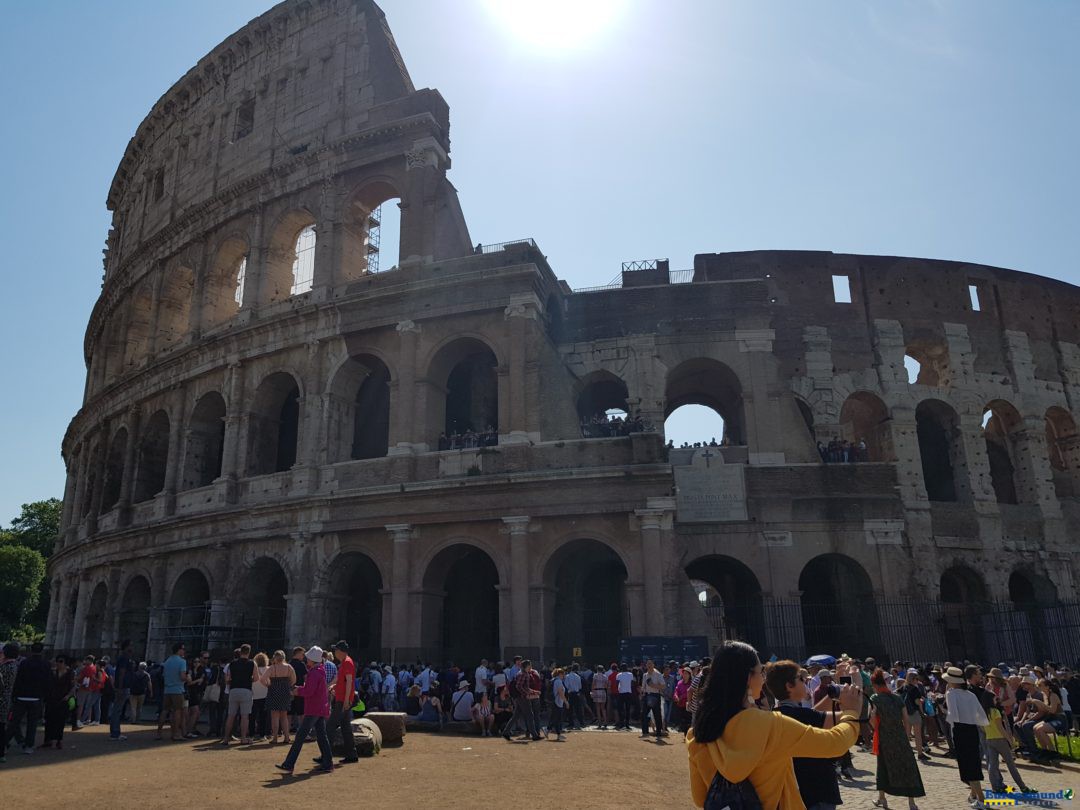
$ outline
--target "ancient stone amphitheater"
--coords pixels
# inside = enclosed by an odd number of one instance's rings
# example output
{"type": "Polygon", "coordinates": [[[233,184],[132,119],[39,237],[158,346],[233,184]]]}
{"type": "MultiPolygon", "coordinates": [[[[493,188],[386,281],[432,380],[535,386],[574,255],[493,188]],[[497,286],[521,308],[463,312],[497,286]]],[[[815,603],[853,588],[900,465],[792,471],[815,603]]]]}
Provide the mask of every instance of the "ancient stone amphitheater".
{"type": "Polygon", "coordinates": [[[548,658],[606,659],[623,637],[745,637],[779,656],[843,650],[917,660],[954,658],[1078,657],[1075,537],[1080,519],[1080,441],[1072,412],[1080,397],[1080,292],[1067,284],[1000,268],[922,259],[779,251],[696,255],[692,271],[670,271],[663,260],[628,265],[618,285],[576,292],[560,280],[532,239],[475,246],[451,183],[448,105],[436,90],[414,88],[381,10],[371,0],[287,0],[226,39],[165,93],[138,128],[113,179],[103,289],[86,330],[86,398],[63,440],[67,474],[61,542],[50,566],[49,642],[58,650],[107,649],[124,637],[153,657],[175,639],[219,648],[246,639],[264,648],[345,638],[365,657],[471,660],[516,651],[548,658]],[[687,403],[709,406],[725,419],[723,446],[668,450],[662,429],[668,414],[687,403]],[[581,421],[615,409],[640,418],[633,433],[600,438],[581,421]],[[397,266],[380,266],[381,217],[400,218],[397,266]],[[824,463],[816,445],[846,439],[860,448],[854,462],[824,463]]]}

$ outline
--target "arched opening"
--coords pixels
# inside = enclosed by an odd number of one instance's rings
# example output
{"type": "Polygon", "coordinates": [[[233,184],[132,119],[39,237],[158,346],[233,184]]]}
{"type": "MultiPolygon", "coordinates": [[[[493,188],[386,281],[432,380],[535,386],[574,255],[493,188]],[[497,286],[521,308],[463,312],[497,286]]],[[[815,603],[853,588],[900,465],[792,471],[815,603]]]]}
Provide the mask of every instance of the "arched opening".
{"type": "Polygon", "coordinates": [[[267,303],[282,301],[294,295],[306,292],[312,288],[314,273],[314,258],[316,238],[314,217],[305,210],[295,210],[282,217],[274,231],[266,252],[265,275],[262,286],[262,300],[267,303]]]}
{"type": "Polygon", "coordinates": [[[298,383],[288,372],[277,372],[265,378],[257,389],[249,418],[248,475],[261,475],[289,470],[297,461],[300,418],[300,395],[298,383]]]}
{"type": "Polygon", "coordinates": [[[89,451],[89,462],[85,479],[80,489],[80,516],[84,518],[90,514],[93,506],[93,494],[97,481],[97,471],[103,450],[100,440],[95,440],[89,451]]]}
{"type": "Polygon", "coordinates": [[[208,639],[208,604],[210,600],[210,586],[205,576],[199,569],[188,569],[181,574],[174,584],[168,600],[164,621],[168,634],[169,642],[183,641],[193,648],[205,646],[208,639]]]}
{"type": "Polygon", "coordinates": [[[497,358],[489,346],[474,338],[461,338],[442,348],[432,362],[429,379],[434,384],[431,399],[430,423],[443,432],[438,445],[439,449],[451,449],[484,446],[497,443],[499,424],[499,408],[497,358]]]}
{"type": "Polygon", "coordinates": [[[335,600],[328,609],[327,626],[332,627],[336,626],[335,639],[340,638],[348,641],[353,658],[359,662],[382,659],[381,638],[382,616],[382,580],[378,567],[367,555],[356,552],[348,552],[339,556],[333,563],[329,585],[330,593],[337,597],[344,597],[344,604],[335,600]]]}
{"type": "Polygon", "coordinates": [[[840,424],[843,440],[848,442],[853,450],[854,461],[894,461],[888,411],[883,401],[875,395],[868,392],[861,391],[853,394],[846,399],[841,409],[840,424]]]}
{"type": "Polygon", "coordinates": [[[986,612],[987,592],[985,584],[980,574],[965,565],[954,565],[944,571],[941,576],[939,586],[939,597],[943,605],[943,618],[946,647],[950,660],[984,660],[983,652],[985,648],[981,617],[986,612]]]}
{"type": "Polygon", "coordinates": [[[950,378],[949,357],[947,345],[935,335],[911,340],[906,347],[905,365],[910,383],[934,387],[946,386],[950,378]]]}
{"type": "Polygon", "coordinates": [[[192,413],[187,438],[182,489],[186,490],[211,485],[221,474],[222,470],[226,408],[224,398],[218,392],[209,392],[199,399],[192,413]]]}
{"type": "Polygon", "coordinates": [[[164,353],[182,344],[187,337],[190,329],[191,308],[194,285],[194,274],[192,269],[178,262],[167,267],[158,306],[157,324],[158,332],[155,350],[158,354],[164,353]]]}
{"type": "Polygon", "coordinates": [[[327,432],[328,438],[327,459],[332,463],[353,459],[367,459],[387,456],[389,442],[391,373],[381,359],[368,353],[351,357],[337,372],[330,387],[327,432]]]}
{"type": "Polygon", "coordinates": [[[883,656],[876,604],[871,580],[863,567],[846,555],[829,553],[813,558],[804,568],[799,579],[805,643],[809,654],[827,651],[842,652],[855,650],[857,655],[883,656]]]}
{"type": "Polygon", "coordinates": [[[1015,480],[1015,469],[1012,459],[1014,451],[1011,434],[1022,423],[1019,414],[1012,405],[1001,400],[996,400],[988,404],[984,412],[983,432],[993,488],[998,503],[1015,504],[1019,502],[1015,480]]]}
{"type": "Polygon", "coordinates": [[[122,486],[125,458],[127,453],[128,437],[128,432],[126,428],[121,428],[112,436],[106,461],[101,508],[103,512],[111,510],[119,501],[122,486]]]}
{"type": "Polygon", "coordinates": [[[582,436],[586,438],[598,438],[630,434],[630,426],[628,419],[629,411],[627,386],[621,379],[608,372],[598,372],[583,379],[577,401],[577,408],[582,436]]]}
{"type": "Polygon", "coordinates": [[[1056,586],[1046,577],[1029,571],[1018,569],[1011,573],[1008,584],[1009,590],[1009,597],[1017,609],[1026,609],[1053,605],[1057,600],[1056,586]]]}
{"type": "Polygon", "coordinates": [[[692,583],[713,628],[720,640],[740,640],[751,644],[763,652],[767,644],[764,631],[764,614],[761,588],[755,575],[746,565],[730,557],[715,555],[700,558],[687,565],[685,570],[692,583]]]}
{"type": "Polygon", "coordinates": [[[545,583],[555,590],[553,611],[549,619],[549,639],[556,647],[547,655],[561,661],[571,660],[573,648],[581,647],[584,658],[607,661],[616,660],[619,640],[627,635],[629,624],[625,589],[627,577],[625,565],[613,549],[598,540],[582,538],[568,542],[556,552],[546,566],[545,583]]]}
{"type": "Polygon", "coordinates": [[[727,445],[731,443],[730,437],[726,430],[726,422],[718,412],[708,406],[700,405],[685,405],[669,413],[664,425],[665,437],[672,447],[714,446],[727,445]]]}
{"type": "Polygon", "coordinates": [[[254,649],[271,650],[284,647],[287,600],[286,596],[289,592],[289,583],[284,570],[276,560],[266,557],[260,557],[247,570],[238,600],[242,610],[234,618],[234,634],[249,640],[254,649]]]}
{"type": "Polygon", "coordinates": [[[682,420],[686,419],[689,430],[704,430],[692,439],[682,439],[692,445],[696,442],[710,443],[714,437],[722,445],[746,445],[744,413],[740,382],[736,374],[727,365],[708,358],[698,358],[681,363],[667,375],[665,400],[665,434],[669,441],[675,441],[676,447],[681,445],[668,430],[678,434],[684,430],[682,420]],[[675,412],[688,405],[706,406],[720,416],[720,423],[712,419],[711,424],[693,423],[688,417],[698,420],[709,417],[702,411],[685,411],[676,422],[671,419],[675,412]],[[718,426],[722,426],[720,436],[715,433],[718,426]]]}
{"type": "Polygon", "coordinates": [[[148,279],[142,283],[132,300],[129,316],[124,334],[126,344],[123,365],[125,370],[129,371],[144,364],[150,355],[151,333],[154,310],[154,299],[152,287],[148,279]]]}
{"type": "Polygon", "coordinates": [[[243,302],[243,291],[246,281],[248,246],[241,238],[231,237],[223,242],[219,247],[204,286],[202,310],[202,330],[208,331],[228,323],[235,317],[243,302]]]}
{"type": "Polygon", "coordinates": [[[346,206],[343,224],[343,254],[342,280],[350,281],[369,273],[376,273],[396,268],[399,262],[401,222],[401,198],[395,188],[385,181],[376,181],[365,185],[352,195],[346,206]]]}
{"type": "Polygon", "coordinates": [[[1048,409],[1045,416],[1047,449],[1052,470],[1056,493],[1059,498],[1080,496],[1080,436],[1071,413],[1060,407],[1055,406],[1048,409]]]}
{"type": "Polygon", "coordinates": [[[145,657],[148,636],[151,596],[151,588],[147,578],[137,575],[129,582],[124,590],[120,608],[120,640],[131,640],[136,657],[145,657]]]}
{"type": "Polygon", "coordinates": [[[953,502],[958,501],[957,471],[963,468],[963,451],[958,417],[952,408],[939,400],[924,400],[916,407],[916,425],[926,493],[930,501],[953,502]]]}
{"type": "Polygon", "coordinates": [[[150,418],[143,429],[139,449],[136,477],[134,483],[133,502],[138,503],[149,500],[164,489],[169,460],[168,456],[169,446],[170,422],[168,415],[164,410],[158,410],[150,418]]]}
{"type": "Polygon", "coordinates": [[[104,638],[105,626],[105,617],[107,605],[108,593],[107,586],[102,582],[97,585],[92,593],[86,614],[84,638],[84,647],[88,650],[98,650],[113,646],[104,638]]]}
{"type": "Polygon", "coordinates": [[[438,660],[457,663],[467,666],[484,658],[499,660],[499,579],[497,567],[489,555],[475,546],[459,543],[440,551],[430,563],[425,573],[422,630],[424,648],[438,660]]]}
{"type": "Polygon", "coordinates": [[[795,401],[811,442],[816,442],[816,438],[815,421],[813,411],[809,404],[800,397],[796,397],[795,401]]]}
{"type": "Polygon", "coordinates": [[[1018,652],[1015,658],[1027,661],[1044,661],[1053,654],[1051,641],[1055,635],[1060,635],[1061,631],[1052,629],[1047,619],[1047,610],[1058,603],[1057,587],[1045,576],[1023,568],[1018,568],[1011,573],[1008,581],[1009,597],[1015,609],[1012,625],[1019,631],[1010,634],[1018,652]]]}

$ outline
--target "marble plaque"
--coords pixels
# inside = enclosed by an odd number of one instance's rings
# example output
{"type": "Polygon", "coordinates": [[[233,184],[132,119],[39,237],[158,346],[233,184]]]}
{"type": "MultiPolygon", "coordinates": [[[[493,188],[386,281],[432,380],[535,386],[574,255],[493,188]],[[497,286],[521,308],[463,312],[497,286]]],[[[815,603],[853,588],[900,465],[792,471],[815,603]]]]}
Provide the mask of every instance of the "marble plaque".
{"type": "Polygon", "coordinates": [[[688,466],[675,466],[677,521],[689,523],[708,523],[742,521],[747,520],[744,466],[735,464],[725,465],[717,448],[699,448],[688,466]]]}

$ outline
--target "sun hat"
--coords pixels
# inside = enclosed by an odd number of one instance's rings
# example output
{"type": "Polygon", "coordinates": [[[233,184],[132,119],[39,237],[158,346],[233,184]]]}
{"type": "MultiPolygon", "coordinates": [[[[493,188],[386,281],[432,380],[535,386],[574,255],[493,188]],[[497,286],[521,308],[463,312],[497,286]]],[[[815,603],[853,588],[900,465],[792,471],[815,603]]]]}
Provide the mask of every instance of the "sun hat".
{"type": "Polygon", "coordinates": [[[470,685],[469,681],[463,680],[458,683],[458,691],[462,690],[467,689],[470,685]]]}
{"type": "Polygon", "coordinates": [[[1001,669],[997,667],[993,667],[988,671],[987,676],[989,678],[999,680],[1004,680],[1004,675],[1001,669]]]}
{"type": "Polygon", "coordinates": [[[963,671],[957,667],[949,667],[943,676],[943,680],[949,683],[958,684],[965,683],[963,671]]]}
{"type": "Polygon", "coordinates": [[[317,663],[322,661],[325,653],[319,646],[314,645],[305,652],[305,658],[311,661],[317,663]]]}

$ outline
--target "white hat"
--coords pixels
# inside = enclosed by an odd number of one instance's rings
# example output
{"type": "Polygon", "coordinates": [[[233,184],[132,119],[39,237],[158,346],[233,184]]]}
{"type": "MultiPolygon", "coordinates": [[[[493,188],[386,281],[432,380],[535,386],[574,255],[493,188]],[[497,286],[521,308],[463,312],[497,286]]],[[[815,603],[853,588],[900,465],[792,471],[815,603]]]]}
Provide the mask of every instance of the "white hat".
{"type": "Polygon", "coordinates": [[[949,683],[956,684],[960,684],[965,682],[964,674],[962,670],[957,667],[948,667],[943,676],[943,680],[949,683]]]}
{"type": "Polygon", "coordinates": [[[466,689],[470,686],[469,682],[465,680],[463,680],[459,682],[458,686],[458,690],[466,689]]]}
{"type": "Polygon", "coordinates": [[[314,645],[306,651],[305,656],[308,660],[316,663],[321,662],[324,657],[324,652],[318,645],[314,645]]]}

